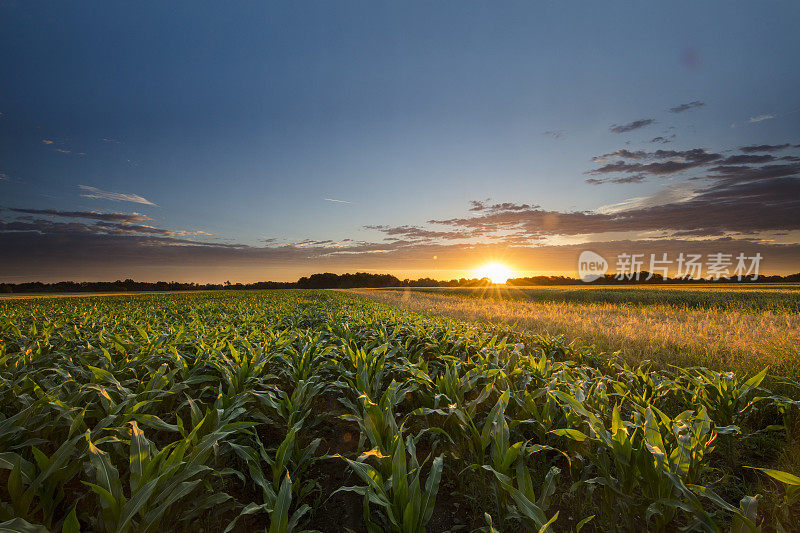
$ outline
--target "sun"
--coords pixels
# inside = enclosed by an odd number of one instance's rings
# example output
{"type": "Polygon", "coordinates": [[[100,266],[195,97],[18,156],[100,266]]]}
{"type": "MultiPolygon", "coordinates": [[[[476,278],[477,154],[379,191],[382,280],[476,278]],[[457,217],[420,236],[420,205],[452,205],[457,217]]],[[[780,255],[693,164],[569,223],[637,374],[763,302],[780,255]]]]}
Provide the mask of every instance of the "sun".
{"type": "Polygon", "coordinates": [[[484,265],[476,270],[475,273],[478,278],[489,278],[494,284],[505,284],[509,278],[513,277],[515,272],[507,266],[500,263],[493,262],[484,265]]]}

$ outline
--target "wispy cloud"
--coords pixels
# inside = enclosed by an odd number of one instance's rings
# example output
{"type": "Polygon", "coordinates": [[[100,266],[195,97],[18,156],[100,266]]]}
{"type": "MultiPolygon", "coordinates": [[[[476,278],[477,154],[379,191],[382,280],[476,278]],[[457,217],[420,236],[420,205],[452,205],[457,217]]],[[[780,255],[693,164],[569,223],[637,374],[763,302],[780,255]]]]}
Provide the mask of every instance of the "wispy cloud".
{"type": "Polygon", "coordinates": [[[694,101],[687,103],[676,106],[669,109],[669,112],[674,113],[680,113],[691,109],[700,107],[705,106],[705,103],[700,101],[694,101]]]}
{"type": "Polygon", "coordinates": [[[151,220],[151,218],[143,214],[134,212],[129,214],[127,213],[104,213],[93,211],[62,211],[50,209],[10,208],[9,208],[9,211],[26,214],[54,216],[68,218],[80,218],[97,220],[109,222],[118,222],[123,224],[138,223],[151,220]]]}
{"type": "Polygon", "coordinates": [[[560,139],[564,137],[566,132],[563,130],[550,130],[542,132],[542,135],[549,136],[550,136],[556,139],[560,139]]]}
{"type": "MultiPolygon", "coordinates": [[[[747,153],[760,152],[770,152],[782,150],[790,147],[791,146],[788,142],[783,144],[775,145],[754,145],[741,147],[740,151],[747,153]]],[[[794,147],[800,147],[800,145],[798,145],[794,147]]]]}
{"type": "Polygon", "coordinates": [[[613,125],[609,127],[609,131],[613,132],[618,134],[625,133],[639,129],[650,125],[656,122],[654,119],[641,119],[630,123],[621,125],[613,125]]]}
{"type": "Polygon", "coordinates": [[[756,123],[767,120],[776,118],[776,115],[768,114],[764,114],[762,115],[757,116],[753,117],[750,117],[748,121],[750,123],[756,123]]]}
{"type": "Polygon", "coordinates": [[[352,202],[344,200],[328,198],[324,198],[324,201],[332,202],[335,203],[352,204],[352,202]]]}
{"type": "Polygon", "coordinates": [[[103,142],[108,143],[120,144],[122,142],[120,141],[115,139],[109,138],[103,138],[99,139],[103,142]]]}
{"type": "Polygon", "coordinates": [[[98,199],[105,199],[115,201],[123,201],[155,206],[158,205],[141,196],[135,194],[104,191],[94,187],[85,185],[78,185],[79,188],[87,192],[81,195],[82,197],[98,199]]]}
{"type": "Polygon", "coordinates": [[[54,140],[44,139],[43,138],[42,143],[48,145],[54,144],[54,140]]]}
{"type": "Polygon", "coordinates": [[[664,144],[672,142],[672,140],[677,136],[674,134],[670,135],[672,136],[666,137],[662,136],[658,136],[650,140],[651,143],[659,143],[664,144]]]}

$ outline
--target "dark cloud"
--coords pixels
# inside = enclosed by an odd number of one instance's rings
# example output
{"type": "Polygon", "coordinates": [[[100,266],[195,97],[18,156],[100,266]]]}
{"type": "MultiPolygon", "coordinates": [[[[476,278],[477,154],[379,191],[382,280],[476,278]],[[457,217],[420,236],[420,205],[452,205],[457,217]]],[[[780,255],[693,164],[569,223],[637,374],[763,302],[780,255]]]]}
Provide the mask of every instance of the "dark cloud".
{"type": "Polygon", "coordinates": [[[652,152],[623,149],[593,157],[592,161],[596,163],[606,163],[585,173],[595,176],[586,180],[589,184],[620,183],[638,183],[650,176],[666,176],[693,169],[703,170],[705,174],[691,176],[691,180],[709,179],[748,180],[795,176],[800,172],[799,157],[792,155],[777,157],[768,153],[756,153],[781,150],[791,145],[764,145],[743,147],[739,150],[746,153],[727,156],[700,148],[685,150],[657,150],[652,152]],[[603,178],[597,176],[620,174],[623,176],[603,178]],[[780,160],[788,163],[779,164],[780,160]]]}
{"type": "Polygon", "coordinates": [[[776,145],[759,145],[745,146],[740,148],[739,150],[746,153],[761,152],[769,152],[782,150],[792,146],[786,142],[786,144],[776,145]]]}
{"type": "Polygon", "coordinates": [[[382,225],[372,225],[363,227],[366,229],[370,229],[379,231],[392,238],[398,239],[415,240],[424,240],[443,239],[448,240],[469,238],[479,236],[479,232],[449,231],[440,231],[421,228],[417,226],[407,225],[394,227],[382,225]]]}
{"type": "Polygon", "coordinates": [[[700,148],[686,151],[668,151],[660,150],[643,156],[638,153],[633,153],[633,157],[626,158],[636,160],[651,159],[651,162],[638,162],[632,163],[624,161],[613,162],[587,172],[595,175],[613,173],[633,173],[658,176],[671,174],[706,165],[721,158],[720,154],[706,152],[700,148]]]}
{"type": "Polygon", "coordinates": [[[538,207],[539,206],[532,206],[529,204],[516,204],[507,202],[505,203],[498,203],[489,205],[484,201],[470,201],[470,211],[504,211],[525,210],[538,207]]]}
{"type": "Polygon", "coordinates": [[[628,209],[610,213],[588,212],[563,212],[543,210],[539,208],[500,210],[465,218],[429,221],[430,223],[450,226],[460,230],[480,231],[487,235],[502,231],[523,231],[530,235],[576,235],[615,232],[663,231],[667,232],[692,231],[704,235],[716,235],[723,231],[751,234],[755,232],[775,230],[800,230],[800,178],[763,178],[753,181],[722,180],[695,191],[693,196],[658,205],[628,209]]]}
{"type": "Polygon", "coordinates": [[[706,163],[714,161],[720,158],[720,154],[711,153],[701,148],[680,151],[672,150],[657,150],[653,152],[647,152],[642,150],[634,151],[623,149],[593,157],[592,161],[598,163],[606,161],[613,158],[633,160],[660,160],[669,159],[679,162],[702,163],[706,163]]]}
{"type": "MultiPolygon", "coordinates": [[[[44,234],[56,234],[60,235],[73,234],[142,235],[165,237],[175,244],[185,244],[190,243],[200,245],[205,244],[182,238],[200,235],[211,235],[203,231],[171,230],[147,225],[130,223],[136,220],[142,220],[140,216],[127,216],[117,213],[108,214],[85,212],[58,212],[62,217],[73,218],[92,218],[84,215],[97,215],[93,218],[100,220],[91,224],[83,222],[67,222],[36,218],[31,215],[18,217],[14,220],[0,220],[0,232],[34,232],[44,234]],[[109,215],[108,220],[99,217],[103,215],[109,215]]],[[[52,210],[19,209],[9,209],[9,211],[50,215],[52,210]]],[[[145,216],[143,220],[150,220],[145,216]]]]}
{"type": "Polygon", "coordinates": [[[761,164],[771,162],[775,160],[774,156],[770,155],[756,155],[748,154],[742,155],[740,154],[727,157],[718,163],[727,165],[750,164],[761,164]]]}
{"type": "Polygon", "coordinates": [[[658,136],[650,140],[651,143],[659,143],[664,144],[671,143],[673,139],[675,139],[676,135],[674,134],[668,137],[660,136],[658,136]]]}
{"type": "Polygon", "coordinates": [[[647,152],[643,151],[639,151],[633,152],[629,150],[625,149],[620,149],[612,152],[593,157],[592,160],[594,162],[603,162],[611,158],[636,159],[643,159],[648,157],[651,155],[647,152]]]}
{"type": "Polygon", "coordinates": [[[53,216],[69,218],[78,218],[98,220],[110,222],[131,223],[138,223],[152,219],[144,214],[136,213],[103,213],[92,211],[61,211],[49,209],[37,209],[9,208],[9,211],[28,214],[33,214],[53,216]]]}
{"type": "Polygon", "coordinates": [[[647,176],[643,174],[638,174],[634,175],[631,175],[614,178],[590,178],[585,180],[587,183],[597,185],[607,183],[625,184],[634,183],[640,183],[647,180],[647,176]]]}
{"type": "Polygon", "coordinates": [[[628,132],[636,130],[647,126],[655,123],[655,119],[641,119],[627,124],[621,125],[613,125],[609,127],[609,131],[619,134],[628,132]]]}
{"type": "Polygon", "coordinates": [[[800,164],[774,164],[757,167],[741,165],[721,165],[708,168],[713,174],[706,176],[712,178],[723,179],[731,181],[748,181],[797,176],[800,172],[800,164]]]}
{"type": "Polygon", "coordinates": [[[688,110],[705,106],[705,103],[700,101],[693,101],[688,103],[687,103],[676,106],[669,109],[669,112],[674,113],[680,113],[688,110]]]}

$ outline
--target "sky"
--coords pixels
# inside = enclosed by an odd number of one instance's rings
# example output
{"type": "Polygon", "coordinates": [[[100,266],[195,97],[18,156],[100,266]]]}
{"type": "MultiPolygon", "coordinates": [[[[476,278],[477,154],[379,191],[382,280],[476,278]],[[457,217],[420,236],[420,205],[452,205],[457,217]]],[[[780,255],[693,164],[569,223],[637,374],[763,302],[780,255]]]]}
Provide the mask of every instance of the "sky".
{"type": "Polygon", "coordinates": [[[800,272],[800,70],[798,66],[800,3],[783,1],[631,3],[503,2],[45,2],[0,0],[0,282],[77,280],[286,281],[317,272],[387,272],[402,277],[466,278],[487,261],[505,262],[520,275],[576,274],[578,254],[587,249],[602,254],[613,267],[621,253],[676,258],[681,254],[760,254],[762,272],[783,274],[800,272]]]}

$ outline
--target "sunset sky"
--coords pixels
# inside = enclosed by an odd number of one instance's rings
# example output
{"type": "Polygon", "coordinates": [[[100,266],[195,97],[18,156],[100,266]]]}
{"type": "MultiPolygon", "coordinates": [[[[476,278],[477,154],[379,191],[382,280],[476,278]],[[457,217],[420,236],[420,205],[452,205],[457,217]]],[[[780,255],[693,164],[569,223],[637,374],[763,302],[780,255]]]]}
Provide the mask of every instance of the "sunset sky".
{"type": "Polygon", "coordinates": [[[800,272],[800,3],[794,2],[546,2],[50,2],[0,1],[0,281],[173,280],[196,282],[290,280],[317,272],[385,271],[401,277],[468,278],[483,262],[500,261],[522,275],[549,273],[575,275],[579,252],[590,249],[612,260],[619,253],[761,253],[764,273],[800,272]]]}

